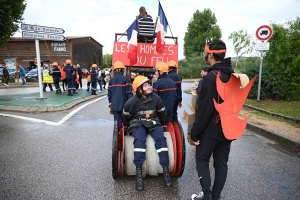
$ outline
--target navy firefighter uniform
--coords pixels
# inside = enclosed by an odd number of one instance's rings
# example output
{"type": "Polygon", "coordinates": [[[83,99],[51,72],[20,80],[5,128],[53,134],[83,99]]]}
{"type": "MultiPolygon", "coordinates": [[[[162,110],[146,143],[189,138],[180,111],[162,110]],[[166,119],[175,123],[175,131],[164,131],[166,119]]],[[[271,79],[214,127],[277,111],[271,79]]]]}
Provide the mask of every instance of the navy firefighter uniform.
{"type": "Polygon", "coordinates": [[[71,92],[75,92],[75,85],[73,85],[75,72],[75,67],[71,64],[71,60],[67,59],[69,60],[66,60],[66,66],[64,68],[65,73],[66,71],[66,76],[68,88],[68,96],[73,96],[73,93],[71,92]]]}
{"type": "Polygon", "coordinates": [[[129,78],[123,75],[123,70],[125,69],[125,65],[122,62],[118,61],[114,63],[113,69],[115,70],[115,74],[113,78],[109,80],[108,93],[108,98],[109,104],[112,110],[113,110],[114,120],[118,122],[119,126],[120,129],[122,125],[122,114],[123,108],[127,100],[131,98],[133,96],[132,91],[132,86],[131,82],[129,78]]]}
{"type": "Polygon", "coordinates": [[[167,73],[168,71],[168,66],[166,63],[162,62],[158,62],[156,65],[156,69],[159,75],[158,80],[154,83],[153,88],[153,92],[155,93],[162,99],[167,111],[167,119],[166,123],[171,122],[173,121],[174,105],[177,98],[177,94],[176,90],[177,90],[175,82],[171,79],[169,78],[167,73]]]}
{"type": "Polygon", "coordinates": [[[127,101],[124,107],[122,116],[124,121],[124,125],[129,125],[128,132],[133,134],[134,140],[134,159],[133,161],[136,167],[137,173],[137,178],[136,189],[139,191],[143,190],[144,186],[142,181],[142,177],[141,172],[143,163],[146,159],[146,139],[148,132],[153,139],[155,143],[155,147],[159,157],[159,162],[163,169],[164,174],[165,184],[167,187],[171,187],[172,183],[170,178],[168,169],[169,165],[169,161],[168,150],[166,139],[164,135],[162,125],[165,125],[167,115],[165,107],[160,97],[152,92],[151,85],[147,82],[150,80],[146,77],[140,75],[135,78],[132,87],[136,94],[136,95],[127,101]]]}
{"type": "Polygon", "coordinates": [[[98,65],[94,64],[92,66],[91,74],[90,72],[91,80],[91,93],[92,95],[96,95],[97,83],[97,74],[96,70],[97,66],[98,65]]]}
{"type": "Polygon", "coordinates": [[[174,104],[173,117],[173,121],[178,121],[178,112],[177,114],[178,105],[180,104],[181,107],[182,97],[182,91],[181,87],[182,79],[178,73],[177,72],[178,67],[175,61],[174,60],[170,60],[168,63],[169,68],[169,72],[168,74],[169,78],[170,78],[175,82],[176,86],[177,97],[174,104]]]}
{"type": "Polygon", "coordinates": [[[58,69],[58,64],[59,63],[55,62],[52,64],[54,68],[53,69],[51,73],[54,81],[54,83],[56,90],[56,94],[61,94],[61,89],[59,83],[61,77],[61,73],[59,67],[58,69]]]}

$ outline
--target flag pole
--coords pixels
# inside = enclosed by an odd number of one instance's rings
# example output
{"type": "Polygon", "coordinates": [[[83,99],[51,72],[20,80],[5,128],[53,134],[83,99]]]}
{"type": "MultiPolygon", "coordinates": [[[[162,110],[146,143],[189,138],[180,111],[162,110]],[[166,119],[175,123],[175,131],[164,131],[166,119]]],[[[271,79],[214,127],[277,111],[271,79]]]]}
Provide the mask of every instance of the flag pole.
{"type": "MultiPolygon", "coordinates": [[[[169,25],[169,28],[175,44],[176,43],[171,29],[171,30],[170,25],[169,25]]],[[[160,6],[164,15],[166,16],[163,9],[161,5],[160,0],[158,0],[160,6]]],[[[168,23],[169,24],[169,23],[168,23]]]]}

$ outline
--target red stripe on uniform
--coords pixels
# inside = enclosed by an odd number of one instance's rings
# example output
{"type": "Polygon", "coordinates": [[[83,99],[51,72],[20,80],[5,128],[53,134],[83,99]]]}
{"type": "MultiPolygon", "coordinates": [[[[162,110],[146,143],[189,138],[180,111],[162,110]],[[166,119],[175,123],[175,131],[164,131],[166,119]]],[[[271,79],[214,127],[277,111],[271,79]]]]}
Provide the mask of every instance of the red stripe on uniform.
{"type": "Polygon", "coordinates": [[[176,88],[170,88],[159,90],[158,90],[154,88],[153,90],[159,92],[164,92],[168,91],[177,90],[176,88]]]}
{"type": "Polygon", "coordinates": [[[108,86],[111,87],[124,87],[132,85],[129,83],[127,84],[115,84],[108,86]]]}

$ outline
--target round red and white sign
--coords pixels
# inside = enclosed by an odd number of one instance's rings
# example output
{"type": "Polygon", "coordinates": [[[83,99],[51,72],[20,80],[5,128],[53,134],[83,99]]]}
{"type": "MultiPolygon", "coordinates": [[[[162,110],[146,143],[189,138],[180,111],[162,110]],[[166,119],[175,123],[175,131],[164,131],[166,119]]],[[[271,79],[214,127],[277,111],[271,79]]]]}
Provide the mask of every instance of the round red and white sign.
{"type": "Polygon", "coordinates": [[[265,41],[269,40],[271,38],[273,31],[271,27],[267,25],[262,25],[264,26],[260,26],[256,31],[256,36],[258,40],[265,41]]]}

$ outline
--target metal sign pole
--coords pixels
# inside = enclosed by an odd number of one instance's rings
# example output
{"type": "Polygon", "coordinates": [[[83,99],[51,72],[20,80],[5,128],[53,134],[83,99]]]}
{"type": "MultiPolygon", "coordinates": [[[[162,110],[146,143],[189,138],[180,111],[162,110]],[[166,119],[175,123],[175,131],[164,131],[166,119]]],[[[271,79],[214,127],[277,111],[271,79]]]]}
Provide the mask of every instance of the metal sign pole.
{"type": "Polygon", "coordinates": [[[39,85],[40,95],[40,99],[43,99],[42,81],[41,68],[40,53],[39,44],[39,40],[36,39],[35,41],[36,51],[37,62],[38,68],[38,79],[39,85]]]}
{"type": "Polygon", "coordinates": [[[260,59],[260,63],[259,76],[258,90],[257,101],[260,101],[260,96],[261,84],[262,70],[263,55],[263,51],[261,51],[260,59]]]}

